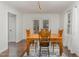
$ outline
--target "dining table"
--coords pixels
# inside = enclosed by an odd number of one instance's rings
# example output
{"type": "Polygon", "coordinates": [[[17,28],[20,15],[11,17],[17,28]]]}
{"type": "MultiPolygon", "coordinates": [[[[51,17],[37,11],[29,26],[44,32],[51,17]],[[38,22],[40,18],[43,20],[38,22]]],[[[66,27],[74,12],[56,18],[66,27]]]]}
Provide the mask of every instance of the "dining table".
{"type": "MultiPolygon", "coordinates": [[[[54,49],[54,45],[56,43],[58,43],[59,48],[59,52],[60,56],[62,56],[63,50],[63,45],[62,40],[63,38],[59,36],[57,35],[59,34],[51,34],[49,38],[50,38],[50,41],[53,45],[52,45],[54,49]]],[[[40,36],[39,38],[39,34],[32,34],[26,37],[26,45],[25,50],[27,53],[28,56],[29,54],[29,53],[31,42],[33,42],[35,40],[39,40],[40,36]]]]}

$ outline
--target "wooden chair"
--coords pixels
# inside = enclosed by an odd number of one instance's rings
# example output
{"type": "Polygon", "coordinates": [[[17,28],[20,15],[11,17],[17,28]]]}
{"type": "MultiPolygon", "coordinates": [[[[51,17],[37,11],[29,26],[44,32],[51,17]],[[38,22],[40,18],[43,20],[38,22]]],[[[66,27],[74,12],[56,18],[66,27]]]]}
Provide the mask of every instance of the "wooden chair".
{"type": "Polygon", "coordinates": [[[26,35],[29,36],[30,36],[31,32],[30,33],[30,29],[27,29],[26,31],[26,35]]]}
{"type": "Polygon", "coordinates": [[[48,47],[48,56],[49,54],[49,38],[51,34],[47,29],[43,29],[39,32],[40,42],[39,40],[40,48],[40,57],[41,55],[41,47],[48,47]]]}
{"type": "Polygon", "coordinates": [[[63,29],[62,29],[58,31],[58,36],[61,37],[62,37],[63,31],[63,29]]]}
{"type": "MultiPolygon", "coordinates": [[[[29,55],[29,48],[30,44],[29,41],[31,40],[26,38],[26,43],[27,41],[26,46],[28,48],[27,51],[27,55],[29,55]]],[[[27,37],[31,35],[30,29],[26,29],[26,37],[27,37]]]]}
{"type": "MultiPolygon", "coordinates": [[[[60,57],[62,55],[63,49],[63,41],[61,45],[60,43],[60,57]]],[[[60,29],[58,33],[58,36],[61,37],[62,37],[63,33],[63,29],[60,29]]]]}
{"type": "MultiPolygon", "coordinates": [[[[63,29],[60,29],[58,32],[58,36],[61,37],[62,37],[63,31],[63,29]]],[[[53,53],[54,51],[54,47],[58,44],[60,43],[53,42],[52,45],[53,43],[53,53]]],[[[60,52],[60,56],[62,52],[61,51],[63,51],[63,50],[62,48],[60,52]]],[[[62,45],[59,46],[62,47],[62,45]]]]}

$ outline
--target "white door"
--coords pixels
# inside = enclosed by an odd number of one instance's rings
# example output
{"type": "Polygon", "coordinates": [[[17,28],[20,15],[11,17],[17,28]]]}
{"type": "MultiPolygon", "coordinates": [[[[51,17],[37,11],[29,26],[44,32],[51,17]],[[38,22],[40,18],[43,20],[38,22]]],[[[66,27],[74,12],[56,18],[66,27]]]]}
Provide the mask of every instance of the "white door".
{"type": "Polygon", "coordinates": [[[16,15],[9,13],[8,14],[9,26],[8,33],[9,31],[9,37],[8,35],[9,41],[10,42],[16,42],[16,15]]]}

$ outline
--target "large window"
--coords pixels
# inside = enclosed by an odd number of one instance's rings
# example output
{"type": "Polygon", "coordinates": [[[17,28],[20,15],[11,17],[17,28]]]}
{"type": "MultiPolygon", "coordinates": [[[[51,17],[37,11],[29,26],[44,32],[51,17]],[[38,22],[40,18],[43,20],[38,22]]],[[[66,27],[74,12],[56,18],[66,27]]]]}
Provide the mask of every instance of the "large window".
{"type": "Polygon", "coordinates": [[[39,31],[39,20],[33,20],[33,29],[34,33],[38,33],[39,31]]]}
{"type": "Polygon", "coordinates": [[[43,28],[49,28],[49,21],[47,20],[43,20],[43,28]]]}

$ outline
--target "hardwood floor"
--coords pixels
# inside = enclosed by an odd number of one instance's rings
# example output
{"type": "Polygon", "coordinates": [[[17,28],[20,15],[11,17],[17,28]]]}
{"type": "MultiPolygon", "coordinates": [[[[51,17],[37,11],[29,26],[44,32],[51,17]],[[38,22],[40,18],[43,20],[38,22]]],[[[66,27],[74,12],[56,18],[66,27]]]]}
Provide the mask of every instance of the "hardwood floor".
{"type": "Polygon", "coordinates": [[[74,53],[75,54],[71,54],[70,49],[69,51],[67,47],[64,47],[64,53],[69,57],[79,57],[74,53]]]}
{"type": "MultiPolygon", "coordinates": [[[[24,55],[25,51],[25,41],[23,39],[22,41],[18,43],[14,43],[14,42],[9,43],[9,49],[8,49],[0,54],[0,57],[22,57],[24,55]]],[[[64,47],[64,54],[68,57],[77,57],[77,55],[75,54],[71,54],[67,47],[64,47]]]]}
{"type": "Polygon", "coordinates": [[[0,57],[8,57],[9,53],[9,49],[6,50],[0,54],[0,57]]]}
{"type": "Polygon", "coordinates": [[[18,56],[23,56],[25,52],[25,41],[23,40],[19,42],[18,45],[18,50],[17,53],[18,51],[18,56]]]}
{"type": "MultiPolygon", "coordinates": [[[[22,41],[18,43],[19,48],[18,46],[19,49],[18,50],[19,56],[23,56],[25,51],[24,52],[25,45],[25,41],[22,41]]],[[[64,50],[64,54],[66,54],[66,56],[71,57],[79,57],[75,54],[71,54],[67,47],[64,47],[63,50],[64,50]]]]}

